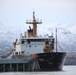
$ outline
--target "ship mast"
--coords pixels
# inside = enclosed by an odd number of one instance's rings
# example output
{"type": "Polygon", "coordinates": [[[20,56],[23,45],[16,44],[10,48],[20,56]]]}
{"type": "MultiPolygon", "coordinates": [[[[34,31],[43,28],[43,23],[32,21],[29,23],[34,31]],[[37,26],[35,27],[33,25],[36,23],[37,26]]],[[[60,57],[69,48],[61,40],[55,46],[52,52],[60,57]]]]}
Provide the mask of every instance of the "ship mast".
{"type": "Polygon", "coordinates": [[[56,29],[56,53],[57,51],[57,27],[56,29]]]}
{"type": "Polygon", "coordinates": [[[27,21],[26,24],[32,24],[33,26],[33,31],[31,33],[33,37],[36,37],[37,35],[37,24],[41,24],[42,22],[35,19],[35,11],[33,11],[33,21],[27,21]]]}

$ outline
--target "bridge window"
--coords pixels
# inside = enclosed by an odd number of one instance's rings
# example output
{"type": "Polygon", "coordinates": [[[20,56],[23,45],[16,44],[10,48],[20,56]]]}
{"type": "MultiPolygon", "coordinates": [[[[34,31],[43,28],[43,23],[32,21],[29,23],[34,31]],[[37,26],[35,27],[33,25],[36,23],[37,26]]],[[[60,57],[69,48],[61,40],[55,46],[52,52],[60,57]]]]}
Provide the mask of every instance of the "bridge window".
{"type": "Polygon", "coordinates": [[[44,42],[44,39],[27,39],[27,41],[28,43],[33,42],[44,42]]]}
{"type": "Polygon", "coordinates": [[[16,55],[18,55],[18,52],[15,52],[16,55]]]}
{"type": "Polygon", "coordinates": [[[23,38],[21,41],[21,42],[23,45],[25,41],[24,40],[23,38]]]}
{"type": "Polygon", "coordinates": [[[31,40],[29,39],[28,38],[27,43],[30,44],[31,40]]]}

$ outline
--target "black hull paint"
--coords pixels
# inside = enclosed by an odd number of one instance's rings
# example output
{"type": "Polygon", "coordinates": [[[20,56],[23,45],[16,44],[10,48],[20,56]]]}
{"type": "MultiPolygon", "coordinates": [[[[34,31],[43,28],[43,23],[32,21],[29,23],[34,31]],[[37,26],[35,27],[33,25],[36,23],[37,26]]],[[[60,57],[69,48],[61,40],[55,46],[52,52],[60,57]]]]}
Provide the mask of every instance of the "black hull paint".
{"type": "Polygon", "coordinates": [[[56,70],[62,70],[65,60],[66,54],[65,52],[54,52],[52,53],[40,53],[35,55],[35,57],[39,64],[41,72],[42,71],[56,71],[54,70],[58,71],[56,70]],[[36,58],[36,56],[37,56],[37,57],[36,58]]]}

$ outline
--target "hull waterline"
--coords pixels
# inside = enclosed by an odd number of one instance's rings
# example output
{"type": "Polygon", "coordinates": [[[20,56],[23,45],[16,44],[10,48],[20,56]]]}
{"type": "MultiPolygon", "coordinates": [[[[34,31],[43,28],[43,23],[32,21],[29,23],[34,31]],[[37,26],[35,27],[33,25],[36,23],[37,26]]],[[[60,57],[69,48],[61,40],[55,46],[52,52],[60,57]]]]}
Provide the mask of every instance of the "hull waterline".
{"type": "Polygon", "coordinates": [[[59,70],[57,71],[62,70],[65,60],[66,54],[65,52],[54,52],[52,53],[43,53],[35,54],[33,55],[38,62],[39,66],[41,71],[53,71],[57,70],[59,70]]]}

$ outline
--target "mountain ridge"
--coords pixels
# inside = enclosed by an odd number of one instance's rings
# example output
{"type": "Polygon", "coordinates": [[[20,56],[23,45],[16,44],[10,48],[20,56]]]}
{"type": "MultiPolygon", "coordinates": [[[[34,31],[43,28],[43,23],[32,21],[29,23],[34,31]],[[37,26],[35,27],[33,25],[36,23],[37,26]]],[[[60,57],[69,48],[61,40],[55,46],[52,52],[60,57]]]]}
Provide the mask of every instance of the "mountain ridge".
{"type": "MultiPolygon", "coordinates": [[[[69,23],[68,26],[66,23],[64,26],[60,24],[53,24],[55,25],[41,26],[43,25],[39,26],[38,27],[37,31],[38,29],[38,35],[41,35],[42,33],[42,36],[46,34],[50,35],[48,36],[52,35],[52,32],[55,38],[55,29],[57,28],[58,41],[60,45],[64,51],[76,51],[76,46],[75,48],[76,43],[75,39],[76,41],[76,31],[75,33],[72,31],[70,31],[70,27],[71,29],[72,27],[71,28],[72,24],[68,27],[69,23]]],[[[21,27],[16,27],[12,26],[12,28],[10,25],[10,27],[3,25],[5,26],[1,26],[0,29],[0,40],[1,38],[0,43],[0,51],[4,51],[8,50],[12,48],[13,48],[13,43],[17,37],[19,40],[20,36],[20,33],[24,33],[26,29],[27,31],[28,28],[24,26],[24,27],[19,26],[21,27]],[[7,44],[8,46],[10,48],[7,48],[7,44]],[[4,48],[2,47],[6,47],[4,48]],[[1,49],[3,48],[3,50],[1,49]]],[[[73,28],[76,28],[76,25],[74,24],[73,23],[73,28]]]]}

